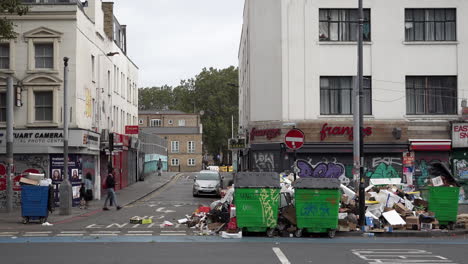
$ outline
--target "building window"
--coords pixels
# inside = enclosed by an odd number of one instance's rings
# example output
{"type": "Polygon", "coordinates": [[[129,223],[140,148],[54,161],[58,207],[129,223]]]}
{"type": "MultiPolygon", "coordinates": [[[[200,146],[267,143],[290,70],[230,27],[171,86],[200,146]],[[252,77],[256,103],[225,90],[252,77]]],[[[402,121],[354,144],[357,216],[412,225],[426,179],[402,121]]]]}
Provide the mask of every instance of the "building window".
{"type": "Polygon", "coordinates": [[[0,93],[0,122],[6,122],[6,93],[0,93]]]}
{"type": "Polygon", "coordinates": [[[10,67],[10,45],[7,43],[3,43],[1,44],[0,45],[0,69],[9,69],[10,67]]]}
{"type": "MultiPolygon", "coordinates": [[[[319,41],[357,41],[359,21],[358,9],[319,9],[319,41]]],[[[371,41],[371,36],[370,9],[364,9],[364,17],[363,40],[366,41],[371,41]]]]}
{"type": "Polygon", "coordinates": [[[171,166],[179,166],[179,159],[174,158],[172,159],[171,160],[171,166]]]}
{"type": "Polygon", "coordinates": [[[144,121],[142,120],[144,119],[139,119],[139,125],[142,125],[144,121]]]}
{"type": "Polygon", "coordinates": [[[53,93],[52,91],[48,91],[44,92],[40,91],[42,92],[34,92],[35,100],[35,120],[38,121],[52,121],[53,119],[53,93]]]}
{"type": "Polygon", "coordinates": [[[456,41],[456,9],[405,9],[405,41],[456,41]]]}
{"type": "Polygon", "coordinates": [[[411,115],[430,114],[457,114],[457,76],[406,76],[406,91],[407,113],[411,115]]]}
{"type": "Polygon", "coordinates": [[[178,153],[179,151],[179,141],[171,141],[171,152],[174,153],[178,153]]]}
{"type": "Polygon", "coordinates": [[[195,166],[195,159],[191,158],[189,159],[188,160],[188,164],[187,162],[188,166],[195,166]]]}
{"type": "Polygon", "coordinates": [[[92,81],[95,81],[95,56],[93,55],[91,55],[91,69],[92,73],[91,78],[92,76],[92,81]]]}
{"type": "Polygon", "coordinates": [[[171,125],[173,124],[173,120],[168,120],[168,124],[171,125]]]}
{"type": "Polygon", "coordinates": [[[161,119],[151,119],[150,122],[150,126],[153,127],[160,127],[161,125],[161,119]]]}
{"type": "Polygon", "coordinates": [[[185,120],[178,120],[178,125],[181,126],[185,126],[185,120]]]}
{"type": "MultiPolygon", "coordinates": [[[[320,110],[322,115],[352,115],[352,104],[353,98],[352,94],[353,88],[353,77],[320,77],[320,110]]],[[[363,104],[364,114],[369,115],[371,114],[371,77],[364,77],[364,95],[363,104]]]]}
{"type": "Polygon", "coordinates": [[[194,153],[195,151],[195,142],[193,141],[188,141],[188,153],[194,153]]]}
{"type": "Polygon", "coordinates": [[[51,69],[54,67],[53,60],[53,43],[36,43],[34,44],[35,50],[35,68],[40,69],[51,69]]]}

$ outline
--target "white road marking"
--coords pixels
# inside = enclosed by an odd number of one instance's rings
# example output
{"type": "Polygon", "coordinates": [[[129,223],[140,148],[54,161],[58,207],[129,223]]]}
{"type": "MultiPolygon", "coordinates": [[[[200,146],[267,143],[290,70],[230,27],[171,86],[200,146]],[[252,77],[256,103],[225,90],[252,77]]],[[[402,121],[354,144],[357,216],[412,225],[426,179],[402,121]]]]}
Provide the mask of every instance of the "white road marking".
{"type": "Polygon", "coordinates": [[[380,249],[368,250],[370,249],[362,250],[356,249],[351,251],[353,254],[366,261],[370,264],[442,264],[453,264],[454,262],[442,256],[436,255],[430,252],[424,250],[414,249],[380,249]]]}
{"type": "Polygon", "coordinates": [[[13,232],[0,232],[0,234],[17,234],[20,232],[15,231],[13,232]]]}
{"type": "Polygon", "coordinates": [[[50,235],[48,234],[25,234],[22,236],[27,237],[46,237],[50,235]]]}
{"type": "Polygon", "coordinates": [[[165,233],[184,233],[187,231],[171,231],[163,230],[160,232],[165,233]]]}
{"type": "Polygon", "coordinates": [[[140,226],[140,224],[136,224],[131,228],[136,228],[136,227],[140,226]]]}
{"type": "Polygon", "coordinates": [[[153,233],[153,231],[128,231],[128,233],[153,233]]]}
{"type": "Polygon", "coordinates": [[[113,234],[117,234],[121,232],[122,231],[96,231],[96,233],[100,233],[113,234]]]}
{"type": "Polygon", "coordinates": [[[94,229],[101,228],[105,228],[105,227],[104,225],[92,224],[87,226],[86,225],[86,229],[94,229]]]}
{"type": "Polygon", "coordinates": [[[152,223],[148,225],[147,228],[150,228],[156,224],[154,223],[152,223]]]}
{"type": "Polygon", "coordinates": [[[122,228],[128,224],[128,223],[121,224],[115,223],[113,223],[109,225],[105,228],[110,228],[116,226],[114,227],[121,228],[122,228]]]}
{"type": "Polygon", "coordinates": [[[129,234],[125,234],[125,236],[151,236],[154,234],[139,233],[127,233],[129,234]]]}
{"type": "Polygon", "coordinates": [[[161,235],[168,236],[184,236],[187,234],[183,233],[166,233],[161,235]]]}
{"type": "Polygon", "coordinates": [[[85,231],[62,231],[59,233],[66,234],[76,234],[74,233],[83,234],[87,232],[85,231]]]}
{"type": "Polygon", "coordinates": [[[73,237],[82,236],[85,234],[73,233],[70,233],[66,234],[58,234],[55,236],[60,237],[73,237]]]}
{"type": "Polygon", "coordinates": [[[49,234],[53,232],[51,231],[36,231],[32,232],[33,231],[29,232],[25,232],[25,234],[49,234]]]}
{"type": "Polygon", "coordinates": [[[279,260],[282,264],[290,264],[290,262],[285,255],[281,250],[280,248],[275,247],[273,248],[272,249],[278,258],[279,260]]]}
{"type": "Polygon", "coordinates": [[[101,233],[94,233],[90,234],[90,236],[117,236],[118,234],[101,233]]]}
{"type": "Polygon", "coordinates": [[[167,207],[161,207],[157,209],[156,208],[156,212],[164,213],[168,214],[166,213],[173,213],[177,211],[169,210],[162,211],[167,207]]]}

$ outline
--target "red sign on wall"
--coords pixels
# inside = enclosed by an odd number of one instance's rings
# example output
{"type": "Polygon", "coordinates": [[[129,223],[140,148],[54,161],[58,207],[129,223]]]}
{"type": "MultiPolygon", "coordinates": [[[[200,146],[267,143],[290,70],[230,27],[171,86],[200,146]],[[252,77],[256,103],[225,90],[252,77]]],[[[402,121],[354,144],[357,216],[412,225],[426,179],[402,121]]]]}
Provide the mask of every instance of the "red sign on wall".
{"type": "Polygon", "coordinates": [[[129,126],[125,126],[125,134],[138,134],[139,132],[139,126],[137,125],[133,126],[127,125],[129,126]]]}
{"type": "MultiPolygon", "coordinates": [[[[328,125],[328,123],[325,123],[322,127],[321,131],[320,132],[321,137],[321,141],[325,140],[328,136],[339,136],[343,135],[348,136],[348,140],[353,140],[353,127],[335,126],[333,127],[328,125]]],[[[372,135],[373,131],[372,132],[372,127],[365,127],[367,128],[363,128],[363,130],[364,136],[368,136],[372,135]]]]}

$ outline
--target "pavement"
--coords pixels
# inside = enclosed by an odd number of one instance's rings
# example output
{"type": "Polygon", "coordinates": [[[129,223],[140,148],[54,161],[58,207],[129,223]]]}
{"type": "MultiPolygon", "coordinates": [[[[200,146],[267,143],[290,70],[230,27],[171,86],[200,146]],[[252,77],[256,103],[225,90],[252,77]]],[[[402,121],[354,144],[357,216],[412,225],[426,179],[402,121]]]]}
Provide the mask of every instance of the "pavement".
{"type": "MultiPolygon", "coordinates": [[[[116,192],[119,204],[124,207],[135,202],[156,191],[168,184],[178,173],[176,172],[163,172],[160,177],[155,174],[146,177],[144,181],[137,182],[123,189],[116,192]]],[[[79,218],[82,218],[96,213],[102,211],[103,203],[106,197],[104,194],[100,200],[93,200],[87,210],[77,207],[73,207],[70,215],[60,215],[58,207],[54,212],[50,214],[47,221],[52,224],[63,223],[79,218]]],[[[9,213],[4,212],[0,212],[0,229],[4,230],[7,229],[13,229],[17,230],[19,228],[18,224],[22,222],[21,212],[21,208],[15,208],[13,212],[9,213]]],[[[115,207],[108,207],[112,210],[115,210],[115,207]]],[[[26,226],[35,226],[33,225],[23,225],[26,226]]]]}

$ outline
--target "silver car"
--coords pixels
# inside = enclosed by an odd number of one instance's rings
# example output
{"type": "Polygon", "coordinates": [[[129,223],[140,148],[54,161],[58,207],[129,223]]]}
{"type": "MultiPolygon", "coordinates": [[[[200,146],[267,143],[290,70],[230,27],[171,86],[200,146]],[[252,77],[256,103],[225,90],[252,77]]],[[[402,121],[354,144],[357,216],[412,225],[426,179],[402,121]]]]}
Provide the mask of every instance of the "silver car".
{"type": "Polygon", "coordinates": [[[195,197],[199,195],[213,195],[220,196],[222,188],[222,180],[225,178],[218,173],[220,172],[207,170],[201,170],[195,177],[193,187],[193,196],[195,197]]]}

